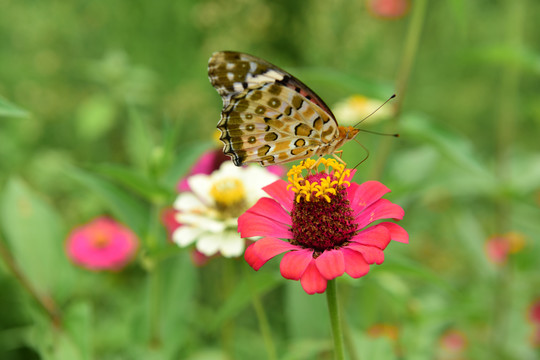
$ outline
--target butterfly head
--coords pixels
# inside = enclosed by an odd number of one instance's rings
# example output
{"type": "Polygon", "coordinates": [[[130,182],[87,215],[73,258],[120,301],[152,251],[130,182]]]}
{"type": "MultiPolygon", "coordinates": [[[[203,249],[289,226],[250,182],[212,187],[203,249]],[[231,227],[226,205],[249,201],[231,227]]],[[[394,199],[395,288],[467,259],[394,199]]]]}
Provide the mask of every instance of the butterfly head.
{"type": "Polygon", "coordinates": [[[360,130],[353,127],[347,126],[348,127],[343,126],[339,126],[339,138],[345,139],[344,140],[344,142],[347,141],[351,140],[356,137],[356,136],[360,130]]]}

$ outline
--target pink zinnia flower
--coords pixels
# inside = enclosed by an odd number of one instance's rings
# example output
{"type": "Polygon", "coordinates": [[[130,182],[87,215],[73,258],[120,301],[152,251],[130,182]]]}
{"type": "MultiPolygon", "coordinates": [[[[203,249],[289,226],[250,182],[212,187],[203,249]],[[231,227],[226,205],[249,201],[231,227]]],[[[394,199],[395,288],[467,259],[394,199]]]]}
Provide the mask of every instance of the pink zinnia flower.
{"type": "Polygon", "coordinates": [[[525,236],[519,233],[513,232],[492,236],[485,242],[485,249],[488,259],[497,265],[504,265],[511,254],[519,253],[525,246],[525,236]]]}
{"type": "Polygon", "coordinates": [[[313,159],[307,159],[302,165],[293,167],[288,173],[289,183],[279,180],[262,189],[272,198],[262,198],[238,219],[238,228],[242,237],[264,236],[245,251],[245,259],[256,271],[276,255],[286,252],[280,263],[281,275],[288,279],[300,280],[302,287],[308,294],[323,293],[326,289],[327,281],[347,273],[355,279],[368,274],[370,264],[381,264],[384,259],[383,251],[391,240],[408,243],[408,233],[396,223],[384,222],[369,226],[375,221],[385,218],[402,219],[404,212],[402,208],[381,197],[390,191],[387,187],[377,181],[369,181],[362,184],[351,183],[352,172],[334,160],[318,159],[326,168],[324,172],[318,172],[313,159]],[[309,175],[304,178],[301,171],[311,169],[309,175]],[[330,167],[335,171],[329,172],[330,167]]]}
{"type": "Polygon", "coordinates": [[[464,352],[467,346],[467,338],[463,332],[456,330],[452,329],[447,331],[441,336],[439,340],[440,346],[443,351],[447,353],[458,354],[464,352]]]}
{"type": "Polygon", "coordinates": [[[540,326],[540,298],[539,298],[534,301],[533,301],[529,307],[528,312],[528,320],[532,323],[538,326],[540,326]]]}
{"type": "Polygon", "coordinates": [[[408,0],[367,0],[367,7],[369,12],[376,17],[383,19],[395,19],[403,17],[408,12],[410,5],[408,0]]]}
{"type": "Polygon", "coordinates": [[[74,229],[67,238],[66,245],[66,249],[67,255],[73,263],[91,270],[118,270],[122,268],[133,259],[138,247],[138,240],[135,234],[129,229],[115,221],[106,217],[99,217],[89,223],[74,229]]]}

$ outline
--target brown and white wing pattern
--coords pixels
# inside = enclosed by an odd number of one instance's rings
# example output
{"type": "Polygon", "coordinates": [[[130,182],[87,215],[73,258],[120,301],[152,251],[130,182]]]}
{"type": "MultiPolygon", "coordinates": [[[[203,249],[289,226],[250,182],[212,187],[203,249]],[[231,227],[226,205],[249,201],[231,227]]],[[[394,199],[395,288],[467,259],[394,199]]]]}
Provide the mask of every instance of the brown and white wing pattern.
{"type": "Polygon", "coordinates": [[[217,126],[221,133],[220,139],[224,144],[224,153],[230,156],[235,165],[239,166],[245,163],[258,162],[264,166],[308,158],[317,153],[318,149],[336,140],[339,135],[338,124],[328,106],[309,88],[291,75],[266,61],[243,53],[225,51],[214,53],[209,61],[208,73],[211,84],[216,88],[223,100],[223,108],[221,118],[217,126]]]}

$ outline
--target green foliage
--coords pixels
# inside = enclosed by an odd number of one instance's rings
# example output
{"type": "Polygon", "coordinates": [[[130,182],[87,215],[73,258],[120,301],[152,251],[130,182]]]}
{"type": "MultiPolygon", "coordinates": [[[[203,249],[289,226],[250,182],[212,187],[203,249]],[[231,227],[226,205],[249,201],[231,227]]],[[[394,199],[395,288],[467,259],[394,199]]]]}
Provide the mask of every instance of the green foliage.
{"type": "MultiPolygon", "coordinates": [[[[324,295],[307,296],[298,283],[281,279],[276,259],[255,274],[241,259],[230,266],[225,259],[212,259],[206,267],[194,268],[187,251],[169,242],[160,220],[160,213],[174,202],[177,184],[204,151],[220,147],[212,140],[222,102],[208,83],[206,70],[209,54],[219,50],[244,51],[267,59],[303,79],[330,105],[356,93],[383,100],[397,90],[411,14],[393,21],[378,19],[367,11],[365,1],[312,1],[306,2],[217,0],[165,2],[139,1],[70,1],[40,2],[3,0],[0,13],[0,252],[0,359],[249,359],[266,357],[265,340],[256,306],[257,298],[263,304],[278,359],[331,359],[332,345],[324,295]],[[90,272],[70,264],[63,249],[70,229],[101,215],[110,215],[136,232],[141,242],[136,260],[121,272],[90,272]],[[42,299],[50,299],[59,314],[50,314],[42,299]]],[[[362,124],[366,130],[401,133],[398,139],[361,134],[358,138],[371,154],[357,169],[356,182],[378,177],[393,191],[388,197],[406,210],[402,225],[410,234],[411,244],[390,243],[383,266],[373,266],[368,277],[357,280],[344,277],[338,282],[346,328],[346,346],[351,359],[443,359],[440,337],[449,329],[459,330],[468,340],[463,359],[533,359],[539,357],[530,340],[535,326],[527,321],[528,306],[540,296],[539,254],[540,214],[540,154],[537,147],[540,122],[540,64],[539,29],[540,3],[532,0],[484,1],[429,1],[420,40],[406,88],[388,107],[403,99],[400,119],[362,124]],[[486,239],[511,231],[525,237],[525,248],[499,266],[486,256],[486,239]],[[371,336],[367,330],[380,323],[396,326],[399,339],[371,336]]],[[[366,152],[355,143],[345,145],[343,158],[353,166],[363,160],[366,152]]],[[[411,0],[411,13],[419,2],[411,0]]]]}

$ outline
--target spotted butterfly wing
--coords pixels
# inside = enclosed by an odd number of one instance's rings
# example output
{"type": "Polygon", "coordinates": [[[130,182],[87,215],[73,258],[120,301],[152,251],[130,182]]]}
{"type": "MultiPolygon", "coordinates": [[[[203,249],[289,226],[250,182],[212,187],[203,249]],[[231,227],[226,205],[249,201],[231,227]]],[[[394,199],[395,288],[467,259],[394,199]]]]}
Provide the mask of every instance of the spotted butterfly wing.
{"type": "Polygon", "coordinates": [[[304,84],[285,71],[259,58],[243,53],[225,51],[214,53],[209,61],[208,72],[210,81],[222,97],[223,107],[221,118],[217,126],[221,133],[220,139],[224,144],[224,153],[230,156],[235,165],[239,166],[245,163],[258,162],[264,166],[308,158],[314,155],[321,155],[331,154],[345,142],[356,136],[358,130],[350,127],[346,128],[339,126],[332,112],[322,99],[304,84]]]}

